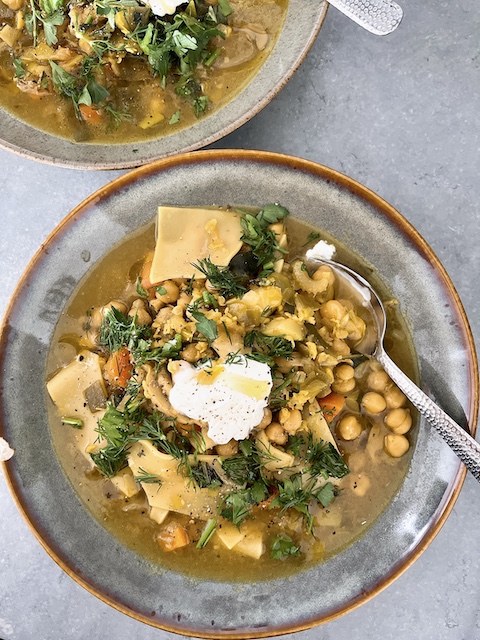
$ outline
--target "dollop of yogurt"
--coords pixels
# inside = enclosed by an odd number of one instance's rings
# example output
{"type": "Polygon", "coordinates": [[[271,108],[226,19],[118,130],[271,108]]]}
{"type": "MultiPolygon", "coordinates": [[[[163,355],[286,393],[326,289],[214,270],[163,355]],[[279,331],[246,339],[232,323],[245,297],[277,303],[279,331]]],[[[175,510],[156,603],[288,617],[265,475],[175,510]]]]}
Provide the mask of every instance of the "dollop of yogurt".
{"type": "Polygon", "coordinates": [[[185,0],[141,0],[145,5],[150,7],[151,11],[156,15],[162,17],[166,15],[172,15],[176,12],[177,7],[183,4],[186,4],[185,0]]]}
{"type": "Polygon", "coordinates": [[[333,244],[329,243],[324,240],[319,240],[311,249],[307,250],[306,255],[307,259],[332,260],[336,252],[336,248],[333,244]]]}
{"type": "Polygon", "coordinates": [[[172,375],[173,385],[169,395],[170,403],[175,409],[193,420],[206,424],[208,428],[208,436],[217,444],[227,444],[231,439],[244,440],[262,420],[272,387],[271,368],[266,364],[249,359],[242,355],[236,355],[225,362],[216,361],[196,367],[184,361],[174,361],[169,364],[169,369],[172,375]]]}

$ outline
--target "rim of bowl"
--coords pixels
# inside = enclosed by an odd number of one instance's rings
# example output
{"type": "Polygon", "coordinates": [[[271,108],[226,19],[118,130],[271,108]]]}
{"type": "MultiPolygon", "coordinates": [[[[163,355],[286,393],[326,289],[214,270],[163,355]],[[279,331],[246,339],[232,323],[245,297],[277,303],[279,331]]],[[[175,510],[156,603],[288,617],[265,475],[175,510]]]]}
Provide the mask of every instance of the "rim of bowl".
{"type": "MultiPolygon", "coordinates": [[[[138,179],[176,167],[215,161],[232,161],[275,165],[301,171],[336,183],[373,205],[391,220],[410,240],[414,246],[434,267],[455,306],[462,323],[462,329],[469,356],[468,373],[471,391],[469,413],[471,418],[470,431],[474,437],[477,425],[480,397],[478,360],[472,332],[462,303],[453,283],[439,259],[422,236],[400,212],[373,191],[351,178],[322,164],[285,154],[263,151],[228,149],[214,149],[181,154],[161,159],[135,169],[113,180],[90,195],[74,208],[52,231],[29,262],[10,299],[0,329],[0,362],[8,336],[7,321],[14,307],[17,293],[23,288],[41,255],[47,251],[57,235],[87,209],[105,198],[109,198],[117,191],[127,187],[138,179]]],[[[163,623],[161,625],[117,602],[77,574],[73,568],[59,556],[54,548],[42,537],[42,533],[29,514],[28,506],[23,503],[20,491],[16,491],[16,482],[7,462],[1,463],[8,487],[15,503],[31,531],[53,560],[73,579],[90,593],[115,609],[141,622],[173,633],[210,639],[227,638],[234,640],[265,638],[301,631],[333,621],[372,599],[402,575],[427,548],[439,532],[455,504],[466,477],[466,468],[460,463],[449,493],[445,495],[437,517],[431,521],[430,527],[415,547],[404,557],[400,566],[395,568],[369,590],[329,614],[279,628],[258,629],[255,633],[237,631],[212,633],[196,629],[180,628],[163,623]]],[[[4,427],[0,422],[0,436],[4,427]]]]}
{"type": "MultiPolygon", "coordinates": [[[[239,115],[232,113],[226,124],[204,136],[197,135],[194,140],[169,151],[154,150],[169,136],[129,143],[125,145],[85,144],[85,154],[88,159],[76,160],[59,158],[54,155],[23,148],[11,141],[0,138],[0,147],[24,158],[31,159],[46,164],[68,168],[88,170],[119,170],[136,168],[171,156],[189,152],[205,147],[223,138],[245,124],[267,106],[286,85],[302,64],[316,39],[324,23],[329,6],[328,0],[319,0],[319,10],[316,19],[311,26],[311,30],[307,39],[281,79],[258,101],[251,100],[252,103],[246,112],[239,115]],[[116,148],[125,148],[125,154],[130,151],[130,158],[126,160],[102,160],[98,162],[92,161],[96,151],[116,148]],[[142,159],[135,156],[137,146],[147,148],[147,156],[142,159]]],[[[227,113],[230,106],[247,91],[260,75],[268,71],[269,62],[278,46],[290,9],[289,3],[284,23],[273,49],[247,84],[231,100],[208,116],[191,126],[174,133],[171,137],[181,136],[183,132],[191,129],[195,125],[214,120],[220,113],[227,113]]],[[[74,147],[76,143],[41,130],[22,120],[16,118],[8,111],[0,107],[0,114],[14,122],[23,129],[25,134],[39,135],[48,140],[58,141],[74,147]]]]}

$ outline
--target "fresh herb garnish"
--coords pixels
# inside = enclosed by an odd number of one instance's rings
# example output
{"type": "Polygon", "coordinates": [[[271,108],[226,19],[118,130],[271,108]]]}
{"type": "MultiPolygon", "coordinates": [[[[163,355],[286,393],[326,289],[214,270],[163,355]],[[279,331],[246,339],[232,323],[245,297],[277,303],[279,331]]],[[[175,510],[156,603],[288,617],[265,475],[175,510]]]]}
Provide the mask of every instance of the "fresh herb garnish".
{"type": "Polygon", "coordinates": [[[83,420],[77,418],[67,417],[62,417],[61,420],[62,423],[71,426],[76,429],[82,429],[83,427],[83,420]]]}
{"type": "Polygon", "coordinates": [[[212,286],[223,296],[227,299],[236,297],[241,298],[248,290],[230,270],[228,266],[220,266],[213,264],[209,258],[198,260],[198,264],[191,264],[204,275],[209,281],[212,286]]]}
{"type": "Polygon", "coordinates": [[[271,548],[271,558],[278,560],[283,560],[288,557],[297,556],[300,554],[300,547],[295,544],[291,538],[283,534],[276,537],[273,542],[271,548]]]}
{"type": "Polygon", "coordinates": [[[260,503],[267,497],[268,493],[267,486],[259,479],[251,488],[243,489],[229,493],[224,499],[223,503],[223,507],[220,512],[221,516],[229,520],[237,526],[240,526],[248,516],[253,506],[260,503]]]}
{"type": "Polygon", "coordinates": [[[180,111],[182,110],[177,110],[170,118],[168,123],[170,124],[168,125],[173,125],[178,123],[180,121],[182,112],[180,111]]]}
{"type": "Polygon", "coordinates": [[[213,488],[221,486],[222,482],[212,466],[203,461],[196,464],[184,465],[183,469],[185,469],[189,478],[200,488],[213,488]]]}
{"type": "Polygon", "coordinates": [[[314,476],[321,476],[326,479],[329,477],[341,478],[345,476],[349,473],[349,468],[336,448],[329,442],[322,441],[318,442],[314,442],[312,434],[309,433],[306,440],[305,460],[308,466],[309,473],[314,476]]]}
{"type": "Polygon", "coordinates": [[[306,242],[301,246],[303,247],[312,242],[320,238],[321,236],[320,234],[315,232],[311,232],[307,237],[306,242]]]}
{"type": "Polygon", "coordinates": [[[309,505],[313,501],[324,507],[329,506],[333,500],[335,495],[335,490],[332,483],[328,482],[321,487],[317,489],[317,478],[313,477],[305,482],[302,473],[297,473],[277,484],[278,493],[273,499],[270,504],[270,508],[280,508],[282,513],[289,509],[293,509],[301,513],[303,516],[307,531],[311,532],[313,527],[314,519],[309,509],[309,505]]]}
{"type": "Polygon", "coordinates": [[[14,77],[20,79],[25,77],[26,72],[23,66],[22,60],[21,58],[17,58],[13,60],[14,70],[14,77]]]}
{"type": "Polygon", "coordinates": [[[239,210],[242,214],[241,223],[243,230],[242,240],[245,244],[249,245],[257,261],[259,269],[259,277],[264,277],[273,272],[275,260],[281,255],[288,252],[279,246],[275,233],[268,227],[289,215],[288,209],[277,204],[270,204],[265,206],[262,210],[255,215],[247,211],[239,210]]]}
{"type": "Polygon", "coordinates": [[[302,486],[302,474],[298,473],[277,484],[278,493],[273,499],[270,504],[270,508],[280,508],[282,513],[291,508],[295,509],[303,515],[308,533],[311,532],[313,525],[313,517],[308,508],[310,502],[314,496],[312,492],[302,486]]]}
{"type": "Polygon", "coordinates": [[[164,363],[168,359],[178,357],[183,345],[181,335],[177,333],[174,338],[165,343],[162,347],[152,347],[153,340],[151,328],[145,325],[139,325],[135,316],[127,316],[113,306],[106,313],[101,323],[99,339],[99,344],[104,347],[110,352],[116,351],[125,345],[130,351],[134,365],[140,366],[148,362],[155,362],[158,366],[164,363]]]}
{"type": "Polygon", "coordinates": [[[114,476],[120,471],[127,466],[127,461],[129,450],[126,445],[117,446],[108,444],[97,452],[95,453],[89,453],[95,465],[102,474],[107,477],[110,478],[114,476]]]}
{"type": "Polygon", "coordinates": [[[196,546],[199,549],[205,547],[213,535],[217,527],[217,523],[216,519],[210,518],[206,523],[200,538],[199,539],[196,546]]]}
{"type": "Polygon", "coordinates": [[[134,316],[127,316],[115,307],[111,307],[105,314],[100,327],[99,344],[112,352],[119,350],[124,345],[131,351],[135,348],[140,340],[152,337],[150,327],[143,325],[138,325],[134,316]]]}
{"type": "Polygon", "coordinates": [[[216,323],[212,320],[207,318],[204,313],[191,309],[190,308],[190,312],[196,323],[196,330],[201,334],[206,337],[209,342],[214,341],[218,336],[218,331],[216,323]]]}
{"type": "Polygon", "coordinates": [[[138,276],[136,282],[136,290],[139,296],[143,297],[144,298],[148,298],[149,296],[149,292],[142,286],[141,282],[141,278],[142,277],[138,276]]]}
{"type": "Polygon", "coordinates": [[[155,483],[161,485],[163,481],[155,474],[149,473],[140,467],[139,470],[139,474],[134,477],[136,481],[148,484],[152,484],[155,483]]]}
{"type": "Polygon", "coordinates": [[[254,330],[247,333],[244,337],[244,346],[252,349],[251,353],[247,354],[247,357],[254,360],[267,363],[271,367],[275,366],[274,358],[281,357],[287,359],[291,357],[293,351],[293,347],[290,340],[279,336],[267,336],[258,331],[254,330]]]}

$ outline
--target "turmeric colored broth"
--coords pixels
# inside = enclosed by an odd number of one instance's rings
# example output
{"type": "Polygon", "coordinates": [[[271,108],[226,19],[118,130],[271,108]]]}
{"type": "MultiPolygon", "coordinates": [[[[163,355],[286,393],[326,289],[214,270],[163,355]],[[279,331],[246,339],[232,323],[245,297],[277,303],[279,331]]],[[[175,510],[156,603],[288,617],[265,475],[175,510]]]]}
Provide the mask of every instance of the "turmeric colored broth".
{"type": "MultiPolygon", "coordinates": [[[[66,16],[64,24],[57,27],[58,43],[49,46],[42,35],[35,46],[24,24],[29,5],[21,0],[9,0],[10,6],[20,6],[14,11],[0,0],[0,105],[15,116],[41,130],[78,142],[115,144],[147,140],[166,136],[193,125],[200,119],[208,116],[227,104],[250,82],[272,50],[284,22],[288,0],[232,0],[231,5],[233,12],[223,27],[226,33],[225,40],[218,36],[212,40],[208,50],[219,50],[219,55],[211,65],[198,64],[197,80],[204,96],[208,96],[208,105],[202,113],[195,114],[191,98],[180,95],[177,89],[180,75],[172,69],[168,74],[163,88],[159,76],[155,77],[145,55],[129,53],[119,62],[106,53],[101,59],[101,65],[95,76],[100,84],[107,87],[110,94],[104,103],[90,107],[80,104],[80,114],[75,112],[72,100],[60,94],[52,82],[52,71],[49,64],[49,56],[75,78],[81,77],[81,65],[71,66],[68,58],[64,63],[58,56],[67,49],[80,58],[85,52],[72,40],[66,16]],[[2,40],[2,28],[10,29],[4,34],[7,41],[2,40]],[[108,115],[110,107],[119,117],[108,115]],[[21,64],[20,72],[15,66],[21,64]]],[[[117,27],[111,39],[123,35],[117,27]]]]}
{"type": "MultiPolygon", "coordinates": [[[[271,579],[303,570],[342,551],[362,535],[386,508],[399,489],[409,465],[410,453],[398,458],[389,457],[383,448],[383,440],[388,431],[379,417],[362,417],[368,424],[361,436],[349,442],[339,438],[333,421],[333,430],[342,454],[350,468],[350,473],[339,482],[339,494],[330,506],[320,511],[311,536],[303,530],[300,513],[290,510],[274,523],[269,509],[254,509],[250,522],[264,531],[267,548],[276,535],[284,533],[295,537],[301,548],[301,556],[279,560],[272,559],[268,551],[258,560],[245,557],[241,553],[227,550],[215,536],[203,549],[197,549],[195,544],[170,552],[163,551],[156,539],[162,526],[148,518],[149,506],[143,492],[131,498],[122,497],[109,480],[90,469],[74,443],[74,430],[62,423],[52,405],[50,411],[52,438],[63,468],[87,508],[114,536],[130,548],[158,565],[200,578],[236,581],[254,581],[271,579]]],[[[154,246],[154,227],[149,224],[127,238],[94,266],[83,280],[68,303],[56,328],[48,360],[48,377],[67,364],[77,352],[86,311],[119,297],[125,300],[136,298],[135,282],[145,256],[154,246]]],[[[416,377],[415,355],[405,322],[395,304],[387,305],[389,311],[387,343],[390,354],[412,377],[416,377]]],[[[290,217],[287,222],[290,255],[297,256],[310,232],[319,230],[290,217]]],[[[379,289],[385,300],[389,299],[388,293],[368,267],[333,240],[337,248],[337,258],[362,271],[379,289]]],[[[197,540],[205,523],[174,513],[175,520],[184,526],[192,539],[197,540]]],[[[359,376],[358,386],[361,394],[369,389],[366,380],[370,370],[366,362],[364,375],[359,376]]],[[[321,238],[332,241],[327,234],[321,232],[321,238]]]]}

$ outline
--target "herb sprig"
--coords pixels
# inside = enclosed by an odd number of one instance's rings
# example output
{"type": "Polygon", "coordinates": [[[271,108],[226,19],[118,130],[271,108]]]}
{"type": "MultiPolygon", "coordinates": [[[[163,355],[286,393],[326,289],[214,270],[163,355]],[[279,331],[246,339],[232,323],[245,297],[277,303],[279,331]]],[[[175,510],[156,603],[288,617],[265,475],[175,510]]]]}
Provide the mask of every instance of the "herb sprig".
{"type": "Polygon", "coordinates": [[[191,264],[206,277],[214,289],[227,299],[235,298],[240,298],[249,290],[241,283],[239,278],[231,271],[228,266],[221,266],[215,265],[209,258],[205,258],[198,261],[198,263],[191,264]]]}
{"type": "Polygon", "coordinates": [[[276,204],[269,204],[265,206],[255,215],[247,211],[239,210],[242,214],[241,223],[243,230],[243,234],[241,238],[244,243],[250,246],[253,253],[257,260],[260,278],[267,276],[274,271],[274,264],[278,255],[286,254],[288,252],[279,246],[275,233],[268,227],[271,225],[283,219],[289,215],[288,210],[283,206],[276,204]]]}
{"type": "Polygon", "coordinates": [[[293,351],[293,347],[290,340],[280,336],[267,336],[258,331],[254,330],[247,333],[244,337],[244,346],[252,349],[252,352],[246,355],[251,359],[261,362],[266,362],[272,369],[275,365],[274,358],[278,357],[289,359],[293,351]]]}

